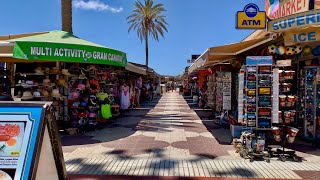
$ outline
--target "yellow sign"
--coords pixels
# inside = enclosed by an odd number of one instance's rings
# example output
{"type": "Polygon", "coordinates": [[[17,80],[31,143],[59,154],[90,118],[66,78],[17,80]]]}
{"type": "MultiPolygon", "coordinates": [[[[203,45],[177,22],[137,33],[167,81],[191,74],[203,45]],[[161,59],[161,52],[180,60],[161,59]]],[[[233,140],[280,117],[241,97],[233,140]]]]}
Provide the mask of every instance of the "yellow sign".
{"type": "Polygon", "coordinates": [[[247,5],[246,5],[243,11],[238,11],[236,15],[237,20],[236,21],[236,28],[239,29],[265,29],[266,25],[266,13],[263,11],[259,11],[259,10],[258,6],[252,3],[251,3],[247,5]]]}
{"type": "Polygon", "coordinates": [[[313,28],[309,28],[301,30],[294,30],[287,32],[284,33],[284,40],[285,46],[289,46],[301,43],[312,42],[320,41],[320,28],[316,28],[312,27],[313,28]]]}

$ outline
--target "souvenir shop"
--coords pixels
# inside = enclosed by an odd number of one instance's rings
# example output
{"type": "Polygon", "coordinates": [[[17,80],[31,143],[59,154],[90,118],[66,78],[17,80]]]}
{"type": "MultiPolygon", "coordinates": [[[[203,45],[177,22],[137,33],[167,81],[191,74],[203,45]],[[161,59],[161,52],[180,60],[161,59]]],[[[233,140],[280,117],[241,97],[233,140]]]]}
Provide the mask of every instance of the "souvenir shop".
{"type": "Polygon", "coordinates": [[[248,157],[252,160],[257,157],[263,158],[269,161],[270,157],[277,156],[280,160],[284,161],[289,158],[297,161],[301,160],[294,151],[284,150],[288,147],[293,147],[297,137],[307,140],[315,141],[319,141],[319,120],[318,116],[319,110],[318,87],[320,75],[320,62],[318,58],[320,54],[318,50],[320,48],[319,43],[304,43],[299,44],[286,41],[287,34],[284,34],[284,38],[280,36],[274,41],[256,49],[260,54],[259,56],[246,56],[246,62],[242,67],[239,74],[238,109],[238,127],[242,132],[235,147],[242,157],[248,157]]]}
{"type": "Polygon", "coordinates": [[[126,59],[126,54],[120,51],[102,47],[80,39],[68,33],[60,31],[53,31],[49,33],[10,40],[14,45],[12,57],[2,57],[0,62],[4,62],[1,91],[1,100],[28,101],[52,101],[55,115],[60,129],[77,128],[84,131],[94,129],[98,126],[119,115],[121,110],[125,110],[137,105],[139,105],[143,78],[145,74],[145,70],[128,63],[126,59]],[[68,37],[62,40],[57,37],[68,37]],[[44,42],[40,42],[34,41],[40,39],[44,42]],[[65,44],[69,41],[74,44],[65,44]],[[43,43],[45,42],[57,42],[55,43],[43,43]]]}

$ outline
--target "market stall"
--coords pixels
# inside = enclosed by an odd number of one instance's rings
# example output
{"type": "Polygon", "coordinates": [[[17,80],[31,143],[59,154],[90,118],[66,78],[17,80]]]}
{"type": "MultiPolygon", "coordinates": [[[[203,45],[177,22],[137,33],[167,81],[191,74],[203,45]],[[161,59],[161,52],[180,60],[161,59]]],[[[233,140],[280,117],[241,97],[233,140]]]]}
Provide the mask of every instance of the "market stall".
{"type": "Polygon", "coordinates": [[[51,32],[19,38],[5,40],[8,49],[0,48],[1,62],[5,62],[5,70],[6,75],[3,80],[2,99],[5,100],[11,99],[17,101],[53,101],[53,105],[58,122],[61,129],[72,128],[78,128],[85,131],[90,129],[94,129],[99,123],[105,122],[109,119],[118,115],[121,109],[123,110],[127,109],[133,105],[136,99],[134,96],[136,87],[141,88],[142,80],[141,76],[145,75],[145,71],[131,64],[127,68],[126,54],[120,51],[108,48],[80,39],[72,34],[61,31],[53,31],[51,32]]]}

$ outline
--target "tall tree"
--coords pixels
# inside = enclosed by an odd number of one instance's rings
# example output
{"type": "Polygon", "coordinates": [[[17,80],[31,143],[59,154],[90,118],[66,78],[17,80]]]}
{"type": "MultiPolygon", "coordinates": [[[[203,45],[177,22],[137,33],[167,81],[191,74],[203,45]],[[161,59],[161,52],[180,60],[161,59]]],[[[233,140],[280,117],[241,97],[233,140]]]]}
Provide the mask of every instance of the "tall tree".
{"type": "Polygon", "coordinates": [[[68,32],[72,33],[72,0],[61,0],[61,8],[62,26],[62,30],[68,32]]]}
{"type": "Polygon", "coordinates": [[[164,33],[168,31],[166,26],[169,24],[165,21],[166,16],[162,14],[167,10],[164,8],[162,3],[154,4],[153,0],[144,0],[144,3],[137,1],[134,5],[135,7],[131,14],[127,18],[128,22],[130,26],[128,30],[129,33],[132,29],[133,30],[137,31],[137,34],[141,41],[141,43],[144,39],[145,43],[146,63],[147,69],[149,66],[149,59],[148,44],[149,36],[150,36],[157,41],[159,41],[159,35],[163,37],[164,39],[164,33]]]}

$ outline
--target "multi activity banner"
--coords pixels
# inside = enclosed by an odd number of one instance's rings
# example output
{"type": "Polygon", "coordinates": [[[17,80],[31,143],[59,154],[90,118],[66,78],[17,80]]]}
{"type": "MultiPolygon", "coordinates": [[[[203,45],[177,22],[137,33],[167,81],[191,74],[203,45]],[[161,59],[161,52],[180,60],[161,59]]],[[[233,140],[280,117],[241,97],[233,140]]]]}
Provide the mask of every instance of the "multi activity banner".
{"type": "Polygon", "coordinates": [[[16,41],[14,46],[13,57],[15,58],[31,60],[38,60],[59,61],[75,63],[87,63],[102,64],[118,66],[122,66],[122,67],[126,66],[127,62],[126,53],[117,50],[101,47],[97,47],[85,45],[72,44],[43,42],[34,42],[20,41],[16,41]]]}

